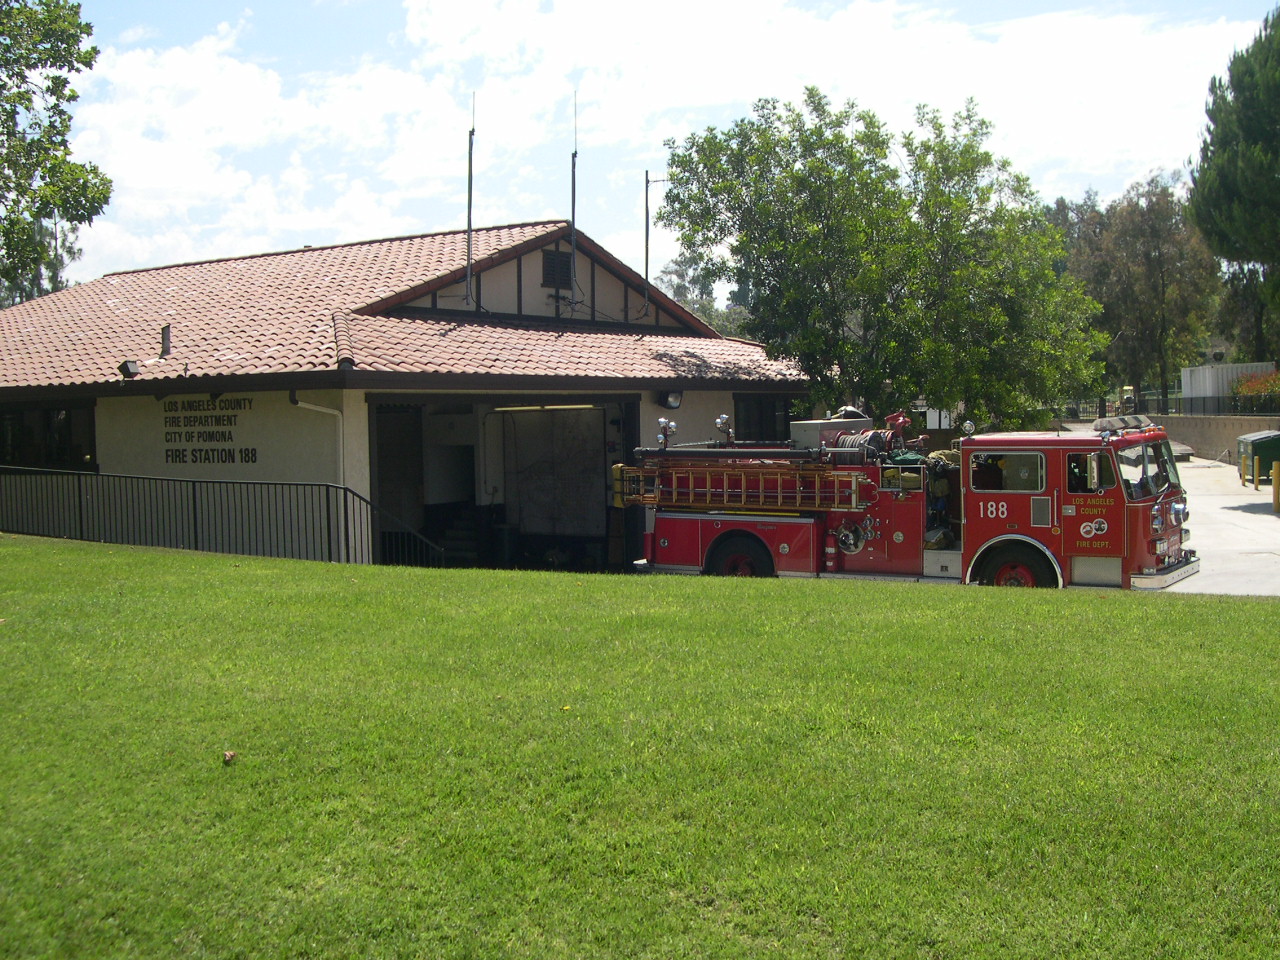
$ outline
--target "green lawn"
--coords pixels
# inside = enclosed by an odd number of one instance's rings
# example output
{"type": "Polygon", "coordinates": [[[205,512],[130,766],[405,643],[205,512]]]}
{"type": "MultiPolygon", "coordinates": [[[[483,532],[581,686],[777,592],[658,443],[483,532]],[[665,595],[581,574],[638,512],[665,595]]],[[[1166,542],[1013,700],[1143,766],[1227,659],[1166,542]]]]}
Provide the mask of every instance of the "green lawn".
{"type": "Polygon", "coordinates": [[[349,567],[2,536],[0,559],[0,956],[129,957],[1274,957],[1280,949],[1280,600],[1097,591],[1020,591],[871,582],[632,577],[349,567]]]}

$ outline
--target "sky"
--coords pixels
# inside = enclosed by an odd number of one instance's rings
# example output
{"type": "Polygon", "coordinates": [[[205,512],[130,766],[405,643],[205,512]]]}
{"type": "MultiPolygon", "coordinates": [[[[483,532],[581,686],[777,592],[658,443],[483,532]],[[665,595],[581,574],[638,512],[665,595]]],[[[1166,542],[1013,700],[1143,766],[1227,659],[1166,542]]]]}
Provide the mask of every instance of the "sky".
{"type": "MultiPolygon", "coordinates": [[[[646,181],[663,178],[670,139],[733,123],[763,97],[800,103],[806,85],[875,113],[899,134],[911,130],[917,104],[951,115],[971,97],[994,128],[991,149],[1029,177],[1043,199],[1079,199],[1092,188],[1104,203],[1157,170],[1184,170],[1199,152],[1208,84],[1256,36],[1271,3],[1254,0],[1099,0],[1093,6],[1071,0],[721,0],[613,0],[80,0],[100,53],[94,70],[76,77],[72,150],[76,159],[97,163],[115,183],[110,207],[80,234],[83,257],[68,273],[79,282],[120,270],[461,228],[467,224],[468,132],[474,127],[473,224],[486,226],[571,217],[576,149],[576,226],[636,270],[644,272],[646,181]]],[[[649,275],[679,253],[674,235],[654,225],[650,233],[649,275]]],[[[661,205],[661,182],[647,190],[652,212],[661,205]]]]}

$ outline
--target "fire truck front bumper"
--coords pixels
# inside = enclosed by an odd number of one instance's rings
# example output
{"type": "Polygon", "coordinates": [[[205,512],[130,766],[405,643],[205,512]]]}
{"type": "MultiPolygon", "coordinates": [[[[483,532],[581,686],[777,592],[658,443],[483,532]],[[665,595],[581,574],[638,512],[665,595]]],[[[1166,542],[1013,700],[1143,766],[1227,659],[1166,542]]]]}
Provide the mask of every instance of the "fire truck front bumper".
{"type": "Polygon", "coordinates": [[[1199,571],[1200,559],[1188,550],[1188,557],[1177,564],[1162,568],[1158,573],[1152,574],[1132,575],[1131,580],[1131,588],[1137,590],[1153,590],[1162,589],[1193,575],[1199,571]]]}

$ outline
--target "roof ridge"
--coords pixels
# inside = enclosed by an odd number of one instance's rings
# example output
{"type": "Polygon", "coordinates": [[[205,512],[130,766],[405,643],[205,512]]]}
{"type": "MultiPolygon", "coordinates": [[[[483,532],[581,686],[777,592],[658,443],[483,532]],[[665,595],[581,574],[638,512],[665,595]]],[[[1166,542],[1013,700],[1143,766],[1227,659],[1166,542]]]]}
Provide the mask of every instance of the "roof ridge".
{"type": "Polygon", "coordinates": [[[353,339],[351,335],[350,322],[352,315],[349,311],[335,310],[332,314],[332,318],[335,352],[335,365],[338,369],[351,368],[355,367],[355,355],[353,339]]]}
{"type": "MultiPolygon", "coordinates": [[[[178,268],[269,258],[312,251],[321,251],[431,238],[466,233],[466,227],[424,233],[331,244],[311,245],[289,249],[174,263],[106,273],[103,278],[149,273],[178,268]]],[[[556,220],[534,221],[472,228],[472,233],[485,233],[531,227],[553,227],[558,228],[569,225],[570,220],[556,220]]]]}

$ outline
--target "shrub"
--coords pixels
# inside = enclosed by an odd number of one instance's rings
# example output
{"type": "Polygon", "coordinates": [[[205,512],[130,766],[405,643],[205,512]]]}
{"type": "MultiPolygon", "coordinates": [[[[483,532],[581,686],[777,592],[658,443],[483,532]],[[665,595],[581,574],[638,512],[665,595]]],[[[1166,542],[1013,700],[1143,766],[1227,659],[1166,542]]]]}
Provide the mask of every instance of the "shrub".
{"type": "Polygon", "coordinates": [[[1231,390],[1233,396],[1252,396],[1274,394],[1280,394],[1280,371],[1274,371],[1270,373],[1258,373],[1244,375],[1233,383],[1231,390]]]}

